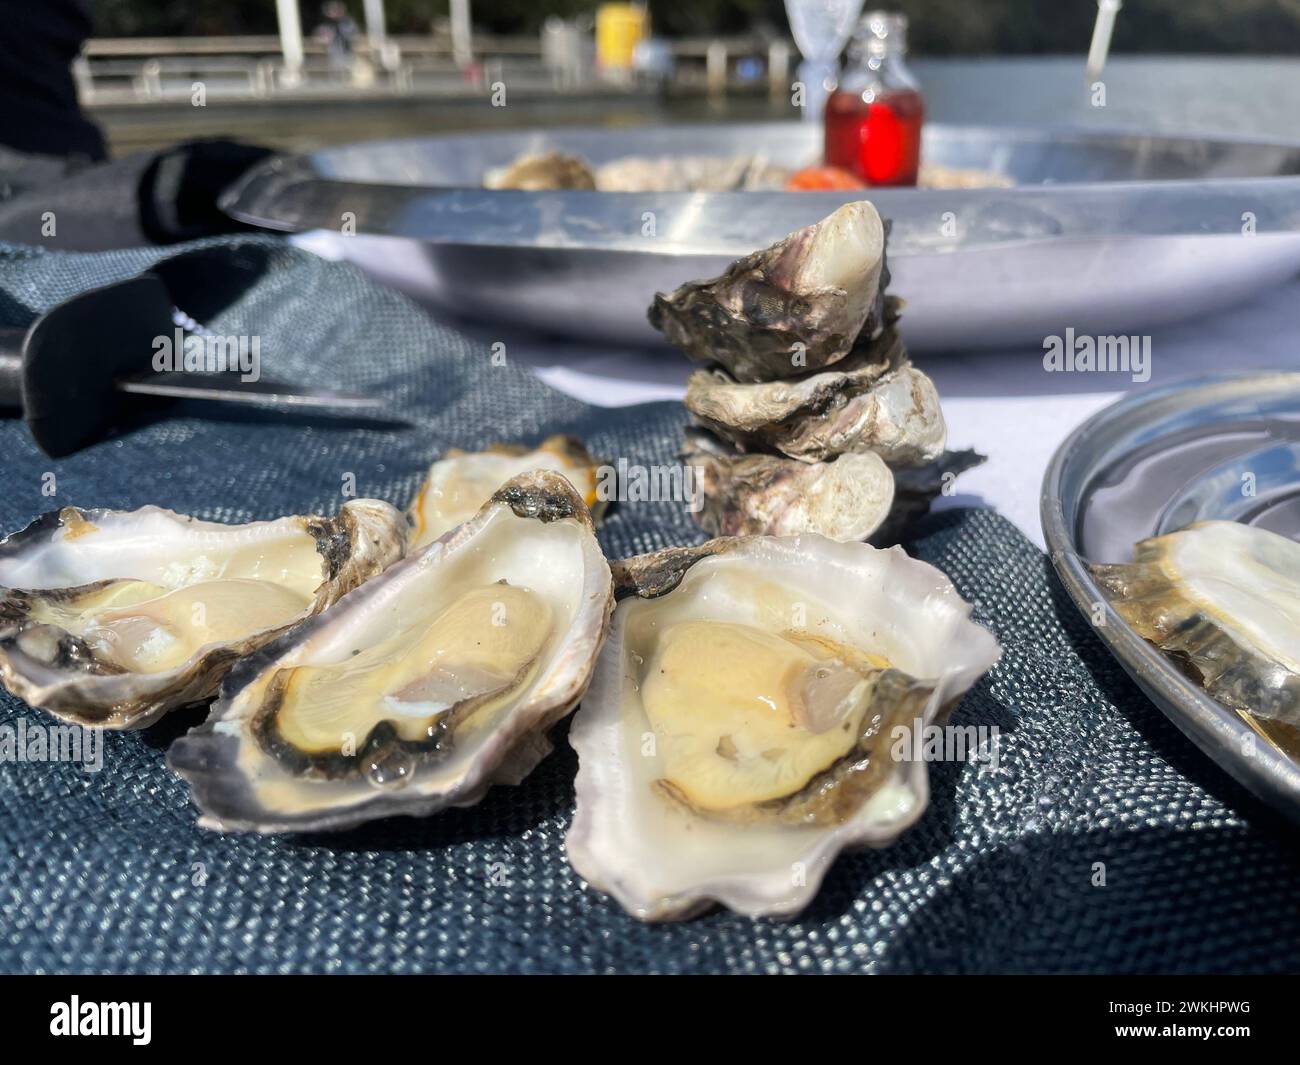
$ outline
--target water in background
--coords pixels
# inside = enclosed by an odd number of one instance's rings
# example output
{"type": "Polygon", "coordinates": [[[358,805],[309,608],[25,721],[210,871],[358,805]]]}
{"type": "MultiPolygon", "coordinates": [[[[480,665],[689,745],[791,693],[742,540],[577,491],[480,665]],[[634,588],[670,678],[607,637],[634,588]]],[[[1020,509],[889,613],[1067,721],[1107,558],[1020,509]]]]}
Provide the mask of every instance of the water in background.
{"type": "MultiPolygon", "coordinates": [[[[1104,72],[1104,106],[1097,105],[1098,93],[1085,82],[1083,56],[1003,59],[919,59],[912,64],[925,89],[930,117],[938,121],[978,124],[1019,124],[1127,128],[1217,136],[1244,135],[1300,141],[1300,60],[1247,57],[1115,57],[1104,72]]],[[[552,125],[630,125],[671,122],[736,121],[798,117],[794,109],[764,96],[731,96],[718,102],[702,97],[667,98],[648,94],[527,97],[516,93],[507,107],[493,108],[487,99],[390,98],[336,102],[277,100],[270,101],[210,102],[209,107],[117,105],[94,110],[117,154],[197,136],[231,136],[296,153],[327,144],[475,129],[535,128],[552,125]]]]}

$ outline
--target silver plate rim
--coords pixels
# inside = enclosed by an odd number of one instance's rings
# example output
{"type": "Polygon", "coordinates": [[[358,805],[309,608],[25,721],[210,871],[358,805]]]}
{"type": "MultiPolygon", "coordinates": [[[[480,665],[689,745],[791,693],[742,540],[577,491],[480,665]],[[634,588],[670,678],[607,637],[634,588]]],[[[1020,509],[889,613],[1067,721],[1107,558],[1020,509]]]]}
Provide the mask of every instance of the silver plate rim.
{"type": "MultiPolygon", "coordinates": [[[[562,141],[633,134],[643,138],[698,135],[721,127],[729,138],[748,133],[754,138],[800,125],[789,120],[712,125],[708,123],[655,124],[622,128],[585,125],[442,133],[326,147],[315,152],[275,156],[253,167],[221,194],[219,208],[247,225],[284,232],[336,227],[339,210],[351,207],[358,234],[411,238],[427,243],[492,248],[528,247],[570,251],[645,252],[639,229],[642,212],[692,213],[702,224],[695,234],[657,239],[654,254],[739,256],[753,250],[753,240],[772,241],[864,195],[895,221],[932,207],[957,211],[1013,207],[1030,231],[1011,230],[996,237],[940,239],[895,232],[890,243],[891,256],[1084,239],[1240,233],[1240,212],[1225,209],[1247,195],[1252,210],[1271,214],[1275,222],[1264,235],[1300,233],[1300,173],[1231,177],[1204,176],[1057,182],[998,188],[913,189],[882,188],[840,192],[749,191],[626,193],[621,192],[488,190],[478,186],[342,179],[327,175],[320,165],[334,154],[366,147],[378,151],[402,145],[520,145],[528,138],[562,141]],[[770,223],[770,232],[739,240],[715,223],[740,210],[770,223]],[[519,227],[520,218],[546,218],[545,230],[519,227]],[[1152,211],[1156,202],[1176,205],[1187,210],[1152,211]],[[1050,221],[1047,232],[1032,232],[1033,221],[1050,221]]],[[[1031,125],[955,124],[935,122],[929,128],[946,139],[1048,145],[1059,143],[1106,146],[1136,142],[1300,151],[1300,140],[1231,134],[1207,138],[1118,127],[1086,127],[1068,124],[1031,125]]]]}

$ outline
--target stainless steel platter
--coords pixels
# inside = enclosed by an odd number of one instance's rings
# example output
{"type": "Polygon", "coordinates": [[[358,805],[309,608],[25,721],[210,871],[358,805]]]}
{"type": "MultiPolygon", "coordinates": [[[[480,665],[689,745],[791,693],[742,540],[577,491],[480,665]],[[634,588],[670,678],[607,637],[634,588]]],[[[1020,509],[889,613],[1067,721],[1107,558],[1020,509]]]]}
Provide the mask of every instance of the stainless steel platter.
{"type": "MultiPolygon", "coordinates": [[[[1106,408],[1077,428],[1055,454],[1044,480],[1041,521],[1052,562],[1074,602],[1087,618],[1106,599],[1087,568],[1090,562],[1129,562],[1137,540],[1175,530],[1195,520],[1221,518],[1259,525],[1300,540],[1300,374],[1256,374],[1211,379],[1144,392],[1106,408]]],[[[1215,701],[1110,609],[1095,630],[1134,680],[1179,728],[1238,781],[1295,819],[1300,821],[1300,772],[1294,734],[1257,722],[1215,701]]]]}
{"type": "MultiPolygon", "coordinates": [[[[1092,334],[1127,334],[1236,304],[1300,272],[1300,145],[1227,139],[1212,140],[1015,127],[989,128],[931,124],[925,132],[924,158],[944,166],[990,170],[1015,178],[1013,189],[873,189],[868,195],[894,224],[889,246],[895,291],[907,298],[906,341],[916,351],[1033,343],[1069,327],[1092,334]]],[[[759,154],[796,167],[818,159],[818,131],[800,123],[775,123],[553,130],[440,136],[363,143],[269,161],[227,192],[224,209],[240,220],[282,231],[319,231],[314,239],[420,299],[470,316],[587,340],[623,343],[657,341],[644,316],[653,292],[719,272],[727,262],[816,220],[859,193],[637,193],[488,191],[481,188],[483,173],[527,151],[556,149],[582,155],[594,164],[628,156],[759,154]]]]}

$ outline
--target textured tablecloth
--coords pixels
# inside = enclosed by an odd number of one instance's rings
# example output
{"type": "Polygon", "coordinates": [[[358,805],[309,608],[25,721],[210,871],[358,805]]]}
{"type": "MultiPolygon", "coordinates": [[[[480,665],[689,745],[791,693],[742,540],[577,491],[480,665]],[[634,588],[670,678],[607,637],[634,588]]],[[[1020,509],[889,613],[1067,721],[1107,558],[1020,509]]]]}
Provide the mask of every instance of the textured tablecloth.
{"type": "MultiPolygon", "coordinates": [[[[564,741],[522,786],[495,788],[479,806],[422,820],[398,819],[327,837],[220,836],[197,830],[186,787],[164,768],[167,743],[203,717],[200,709],[178,712],[146,732],[108,735],[101,772],[69,764],[0,762],[0,968],[6,971],[209,972],[559,971],[564,972],[989,971],[1293,971],[1300,966],[1297,836],[1196,751],[1129,682],[1069,603],[1044,556],[1005,520],[987,509],[936,513],[921,524],[909,549],[946,571],[1005,647],[1005,659],[958,707],[953,722],[1001,729],[999,768],[941,762],[930,767],[934,798],[923,820],[890,849],[841,857],[813,906],[794,922],[753,921],[721,911],[680,925],[641,925],[578,880],[565,860],[562,840],[572,815],[575,757],[564,741]]],[[[213,243],[187,254],[218,256],[232,286],[208,286],[183,309],[220,333],[260,335],[264,376],[381,393],[411,425],[397,428],[225,412],[199,420],[185,406],[71,458],[53,461],[36,451],[18,420],[0,420],[0,527],[8,533],[56,505],[133,507],[153,502],[209,519],[240,521],[337,508],[349,473],[360,491],[404,506],[431,458],[445,448],[574,431],[602,455],[645,463],[672,461],[684,415],[671,403],[600,411],[551,390],[509,359],[495,366],[491,347],[435,320],[352,270],[268,239],[213,243]]],[[[66,257],[0,247],[0,324],[21,324],[60,297],[144,269],[157,251],[66,257]]],[[[600,537],[612,557],[702,538],[676,504],[624,504],[613,511],[600,537]]],[[[0,726],[45,719],[13,698],[0,694],[0,726]]]]}

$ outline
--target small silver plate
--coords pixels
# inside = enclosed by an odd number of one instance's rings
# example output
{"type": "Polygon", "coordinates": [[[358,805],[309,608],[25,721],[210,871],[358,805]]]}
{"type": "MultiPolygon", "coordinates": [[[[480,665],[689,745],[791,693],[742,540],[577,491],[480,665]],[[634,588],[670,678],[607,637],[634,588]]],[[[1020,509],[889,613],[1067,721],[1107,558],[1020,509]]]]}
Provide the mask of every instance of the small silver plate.
{"type": "MultiPolygon", "coordinates": [[[[1042,525],[1050,557],[1072,600],[1089,620],[1106,598],[1088,571],[1089,563],[1131,562],[1133,544],[1144,538],[1169,532],[1199,519],[1227,519],[1258,525],[1300,541],[1300,373],[1220,377],[1143,392],[1106,408],[1079,426],[1056,451],[1045,476],[1041,506],[1042,525]]],[[[1198,746],[1243,785],[1293,819],[1300,822],[1300,775],[1296,731],[1255,720],[1217,702],[1107,606],[1095,631],[1143,691],[1198,746]]]]}

